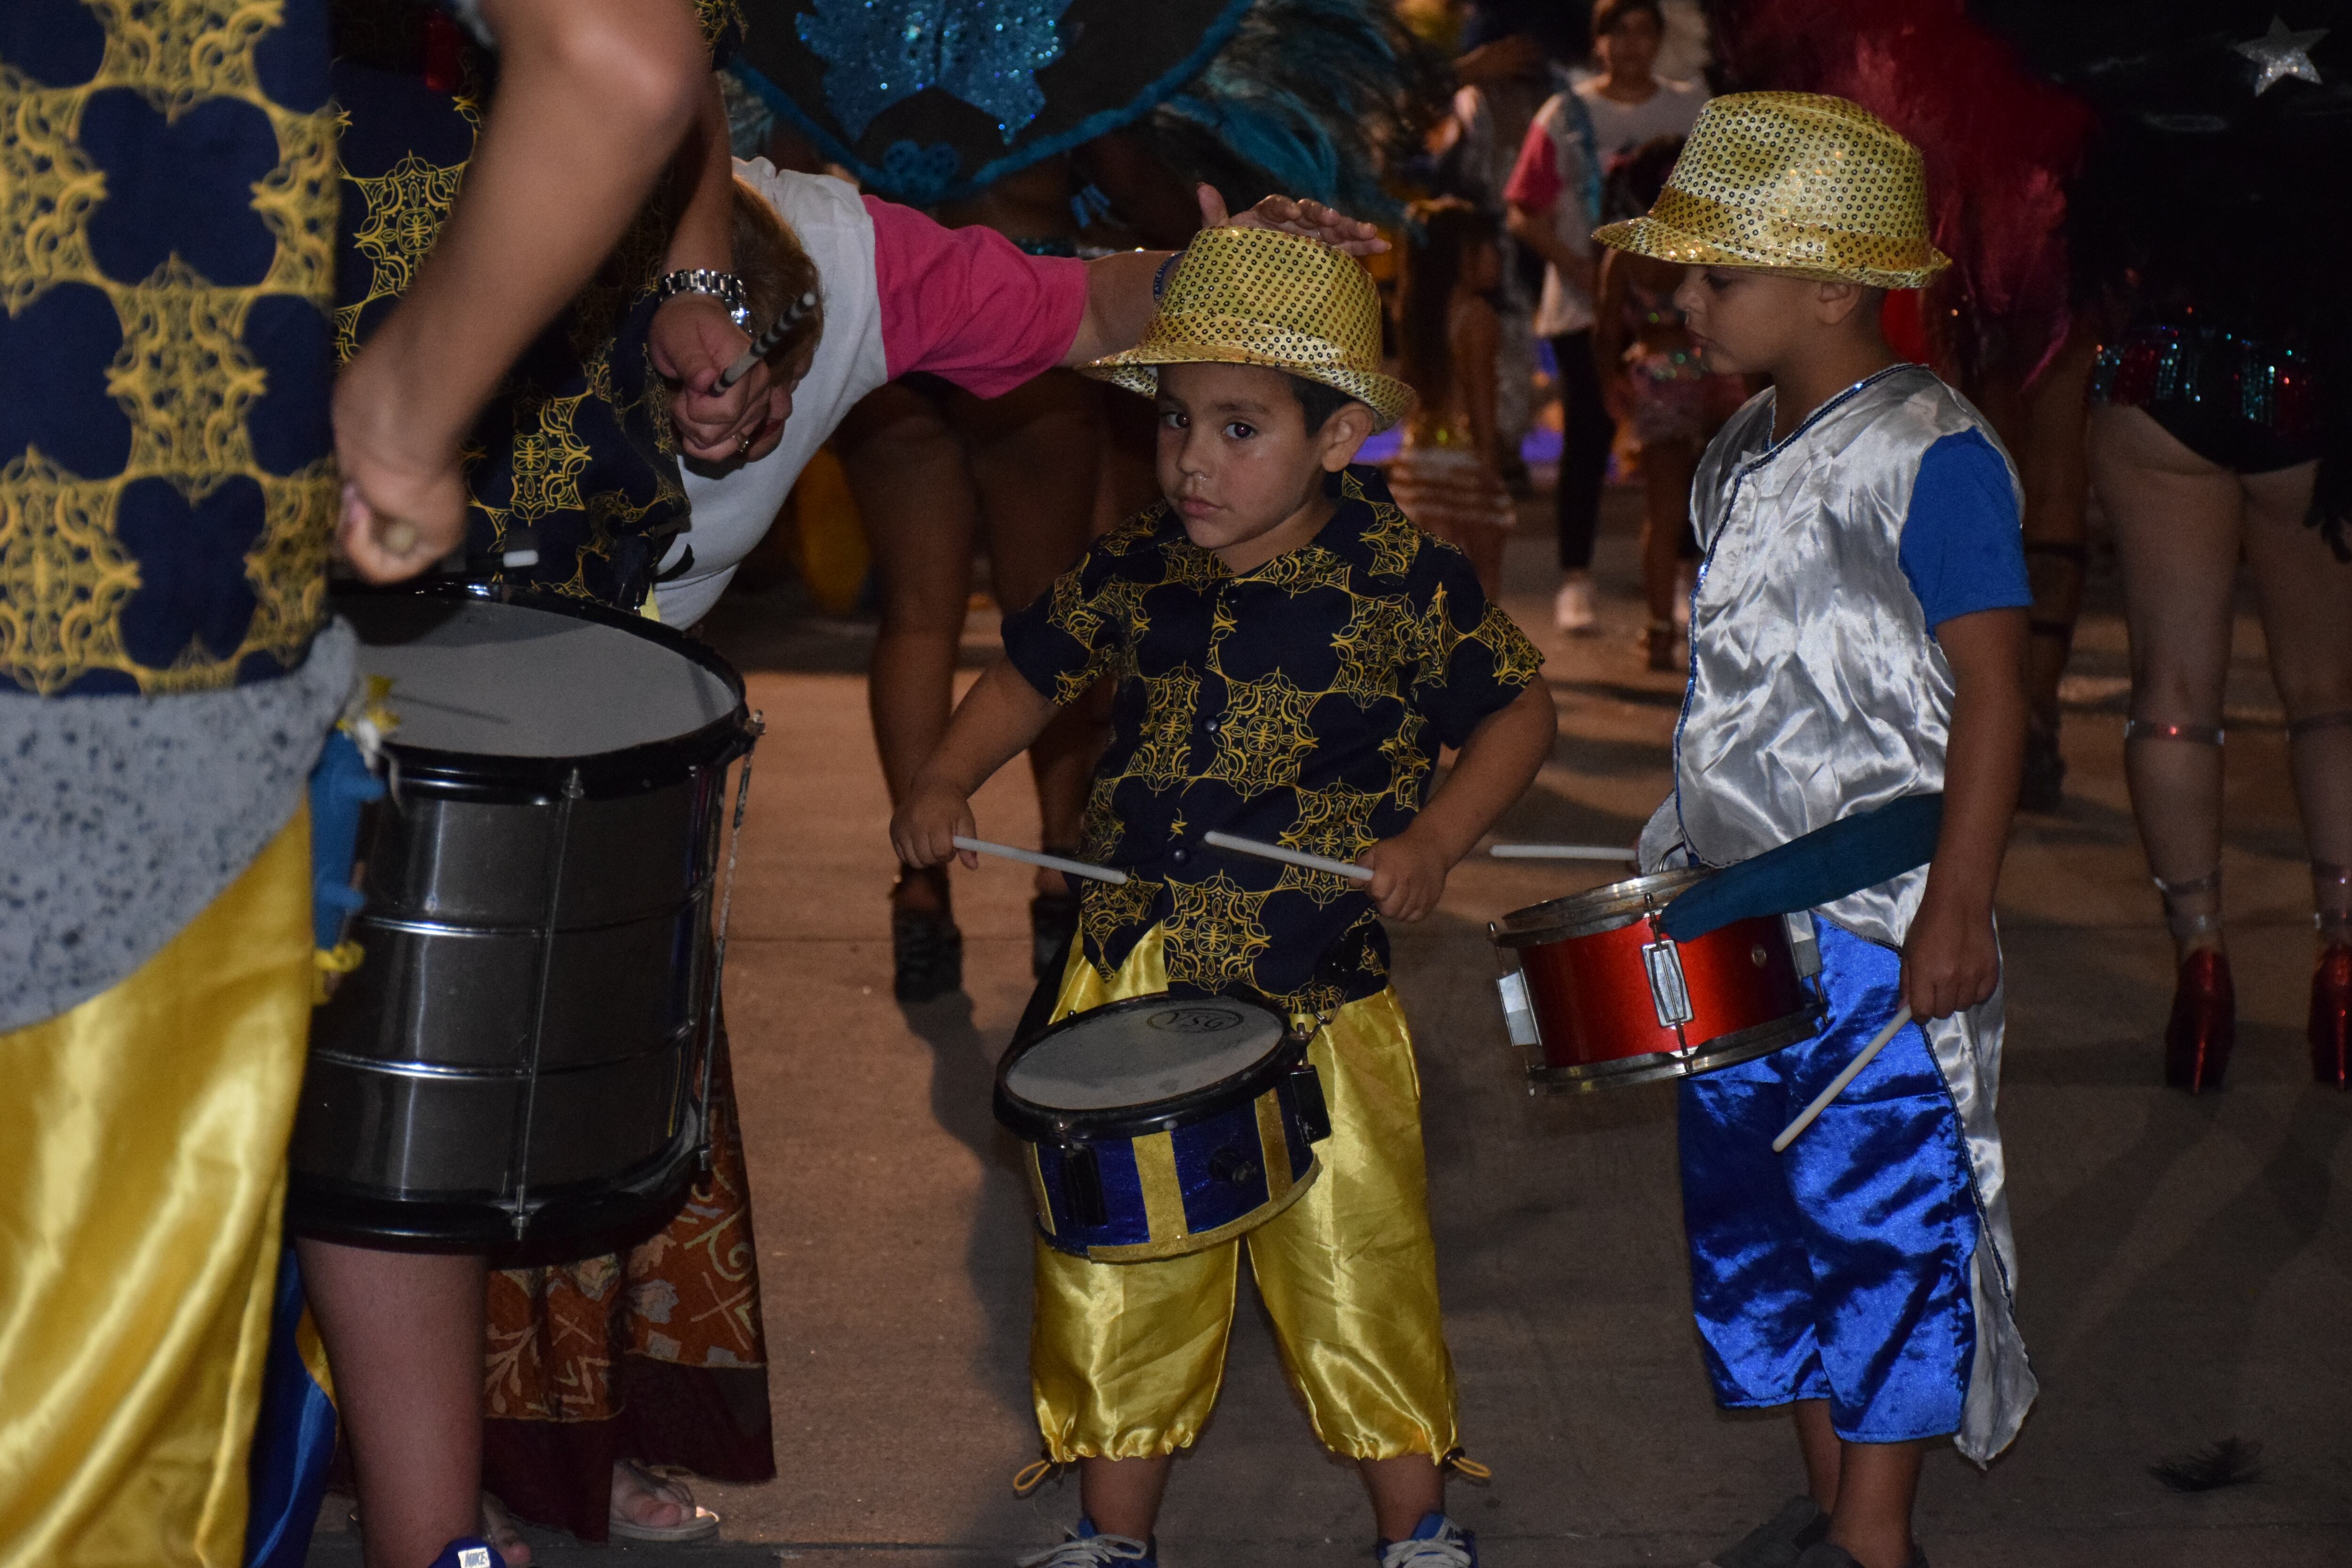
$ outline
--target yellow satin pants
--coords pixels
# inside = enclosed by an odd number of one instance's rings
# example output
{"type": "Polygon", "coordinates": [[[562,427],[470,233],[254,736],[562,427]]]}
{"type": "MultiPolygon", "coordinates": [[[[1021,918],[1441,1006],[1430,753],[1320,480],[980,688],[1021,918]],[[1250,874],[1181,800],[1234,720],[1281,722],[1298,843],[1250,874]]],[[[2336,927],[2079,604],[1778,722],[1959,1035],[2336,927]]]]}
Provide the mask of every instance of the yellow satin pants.
{"type": "Polygon", "coordinates": [[[278,1251],[287,1147],[302,1074],[313,980],[308,811],[299,814],[211,905],[132,975],[63,1015],[0,1037],[0,1568],[237,1567],[246,1542],[248,1449],[261,1388],[278,1251]]]}
{"type": "MultiPolygon", "coordinates": [[[[1442,1332],[1419,1117],[1419,1087],[1409,1031],[1392,990],[1342,1006],[1309,1047],[1328,1099],[1333,1133],[1318,1146],[1323,1173],[1300,1200],[1244,1237],[1190,1255],[1141,1262],[1100,1264],[1034,1243],[1035,1306],[1031,1353],[1034,1402],[1046,1449],[1053,1459],[1154,1458],[1191,1446],[1210,1415],[1219,1390],[1234,1306],[1240,1251],[1245,1246],[1289,1375],[1321,1444],[1356,1460],[1449,1453],[1456,1445],[1454,1374],[1442,1332]]],[[[1057,997],[1056,1018],[1166,987],[1160,935],[1155,929],[1108,983],[1075,951],[1057,997]]]]}

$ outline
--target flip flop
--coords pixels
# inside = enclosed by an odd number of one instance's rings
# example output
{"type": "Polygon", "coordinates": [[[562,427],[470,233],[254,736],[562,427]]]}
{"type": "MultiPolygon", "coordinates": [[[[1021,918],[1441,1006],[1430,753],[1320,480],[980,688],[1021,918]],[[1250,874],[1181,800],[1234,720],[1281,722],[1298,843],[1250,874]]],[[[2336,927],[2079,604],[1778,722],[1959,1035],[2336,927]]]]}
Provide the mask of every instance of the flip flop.
{"type": "Polygon", "coordinates": [[[664,1526],[645,1525],[625,1518],[615,1496],[608,1515],[608,1530],[611,1536],[630,1541],[667,1543],[688,1542],[714,1537],[721,1527],[719,1515],[694,1502],[689,1489],[681,1483],[660,1477],[632,1461],[620,1460],[617,1467],[625,1468],[643,1490],[688,1511],[688,1518],[677,1524],[664,1526]]]}

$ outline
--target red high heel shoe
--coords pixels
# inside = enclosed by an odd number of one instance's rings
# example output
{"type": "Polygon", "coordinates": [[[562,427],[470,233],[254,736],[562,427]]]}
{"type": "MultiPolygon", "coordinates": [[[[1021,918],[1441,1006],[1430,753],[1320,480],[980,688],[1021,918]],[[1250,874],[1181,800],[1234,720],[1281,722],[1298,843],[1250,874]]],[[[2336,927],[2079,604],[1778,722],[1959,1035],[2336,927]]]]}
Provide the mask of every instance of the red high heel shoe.
{"type": "Polygon", "coordinates": [[[2318,1084],[2341,1089],[2352,1087],[2352,943],[2334,942],[2325,949],[2316,967],[2312,986],[2308,1029],[2314,1078],[2318,1084]]]}
{"type": "Polygon", "coordinates": [[[2196,1093],[2221,1088],[2234,1042],[2234,988],[2227,954],[2218,949],[2201,948],[2191,952],[2179,967],[2171,1011],[2165,1034],[2167,1085],[2196,1093]]]}

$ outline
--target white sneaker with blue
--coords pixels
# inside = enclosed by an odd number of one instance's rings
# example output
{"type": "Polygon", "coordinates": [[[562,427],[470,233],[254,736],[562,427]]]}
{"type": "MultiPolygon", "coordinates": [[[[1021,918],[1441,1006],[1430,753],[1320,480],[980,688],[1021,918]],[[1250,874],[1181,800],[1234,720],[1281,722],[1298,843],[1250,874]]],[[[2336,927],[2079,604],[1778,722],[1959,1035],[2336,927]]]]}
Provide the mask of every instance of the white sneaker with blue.
{"type": "Polygon", "coordinates": [[[1113,1564],[1124,1564],[1135,1568],[1157,1568],[1156,1543],[1123,1536],[1098,1533],[1091,1520],[1082,1517],[1074,1531],[1063,1544],[1040,1553],[1019,1559],[1015,1568],[1105,1568],[1113,1564]]]}
{"type": "Polygon", "coordinates": [[[1395,1542],[1382,1542],[1376,1547],[1376,1557],[1381,1568],[1478,1568],[1475,1533],[1461,1529],[1443,1512],[1426,1513],[1411,1537],[1395,1542]]]}

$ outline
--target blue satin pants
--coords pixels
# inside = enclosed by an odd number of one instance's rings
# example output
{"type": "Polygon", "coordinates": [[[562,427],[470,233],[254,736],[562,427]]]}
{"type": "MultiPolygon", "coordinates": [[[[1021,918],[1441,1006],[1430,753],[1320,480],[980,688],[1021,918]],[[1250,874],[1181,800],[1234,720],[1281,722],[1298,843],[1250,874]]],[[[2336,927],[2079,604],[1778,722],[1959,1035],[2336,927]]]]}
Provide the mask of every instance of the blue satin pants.
{"type": "Polygon", "coordinates": [[[1838,1436],[1853,1442],[1897,1442],[1945,1435],[1958,1428],[1975,1345],[1969,1269],[1979,1227],[1958,1114],[1922,1031],[1907,1025],[1785,1153],[1773,1153],[1770,1142],[1873,1037],[1899,1006],[1900,955],[1815,918],[1830,1010],[1822,1034],[1754,1061],[1685,1080],[1681,1089],[1679,1150],[1695,1312],[1716,1397],[1726,1407],[1773,1406],[1801,1399],[1827,1399],[1838,1436]]]}

